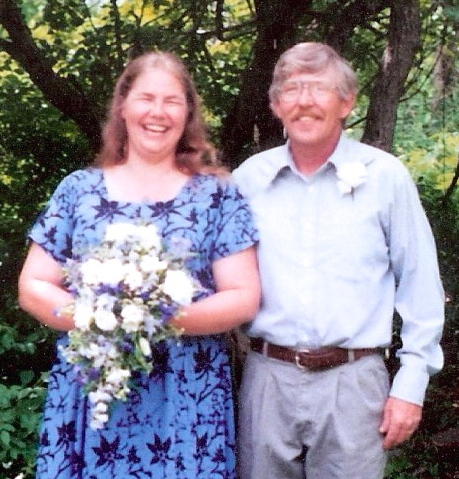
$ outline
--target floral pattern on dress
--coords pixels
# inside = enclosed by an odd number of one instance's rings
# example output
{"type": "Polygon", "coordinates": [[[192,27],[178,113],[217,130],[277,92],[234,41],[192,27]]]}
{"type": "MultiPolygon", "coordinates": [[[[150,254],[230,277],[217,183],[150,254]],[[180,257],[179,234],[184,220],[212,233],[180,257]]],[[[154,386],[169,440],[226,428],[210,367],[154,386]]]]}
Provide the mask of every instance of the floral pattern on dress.
{"type": "MultiPolygon", "coordinates": [[[[154,369],[150,375],[138,374],[135,380],[135,386],[126,403],[119,402],[115,404],[106,428],[96,431],[89,429],[89,406],[71,366],[58,354],[49,377],[48,391],[41,428],[37,464],[37,479],[167,479],[235,479],[234,418],[230,363],[224,334],[207,336],[184,336],[178,344],[175,340],[168,340],[154,347],[154,369]]],[[[30,232],[30,237],[62,264],[69,257],[76,257],[100,241],[108,224],[115,222],[153,221],[161,232],[166,244],[176,237],[188,239],[195,254],[187,263],[188,268],[207,290],[204,294],[211,294],[215,289],[211,266],[214,261],[253,245],[258,239],[247,204],[231,181],[208,175],[193,175],[173,200],[161,202],[129,203],[109,200],[102,170],[95,168],[77,171],[64,178],[30,232]]],[[[68,338],[63,332],[58,339],[58,344],[66,345],[68,338]]]]}

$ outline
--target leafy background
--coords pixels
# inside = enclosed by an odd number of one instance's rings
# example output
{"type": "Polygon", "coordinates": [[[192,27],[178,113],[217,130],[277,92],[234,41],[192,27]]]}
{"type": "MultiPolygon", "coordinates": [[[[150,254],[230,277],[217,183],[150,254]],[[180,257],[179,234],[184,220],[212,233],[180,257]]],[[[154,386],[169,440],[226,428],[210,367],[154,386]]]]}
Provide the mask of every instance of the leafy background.
{"type": "MultiPolygon", "coordinates": [[[[89,164],[94,154],[94,139],[49,100],[20,62],[14,59],[8,32],[0,22],[0,279],[1,287],[0,338],[0,479],[33,478],[38,425],[46,386],[46,377],[53,355],[54,334],[18,309],[16,283],[26,247],[25,237],[28,229],[59,180],[69,172],[89,164]]],[[[87,0],[25,0],[13,2],[5,4],[16,4],[40,54],[52,67],[53,71],[90,105],[92,114],[102,120],[113,84],[128,55],[149,48],[169,49],[180,55],[190,68],[201,93],[212,140],[220,148],[226,147],[228,117],[242,105],[237,102],[248,77],[257,80],[260,72],[250,67],[260,28],[257,11],[277,2],[234,0],[208,2],[199,0],[87,0]]],[[[459,426],[459,387],[458,383],[459,335],[459,210],[458,190],[453,183],[458,170],[459,123],[456,53],[459,7],[456,1],[421,1],[420,0],[421,42],[398,105],[392,150],[407,166],[415,179],[436,237],[443,281],[449,298],[443,343],[446,359],[445,369],[433,379],[428,392],[422,425],[412,441],[392,452],[386,478],[455,478],[459,473],[447,449],[434,446],[435,434],[459,426]]],[[[358,71],[361,87],[360,101],[348,122],[348,133],[357,138],[362,137],[373,84],[387,36],[390,20],[390,1],[374,1],[374,14],[365,16],[351,32],[342,49],[358,71]]],[[[320,40],[340,23],[339,16],[332,13],[339,8],[351,8],[359,1],[310,1],[289,32],[291,42],[304,38],[320,40]]],[[[259,146],[259,139],[266,133],[250,125],[248,138],[235,158],[236,163],[259,146]]],[[[260,75],[259,90],[265,85],[260,75]]],[[[394,343],[399,340],[394,329],[394,343]]],[[[284,18],[274,19],[281,24],[284,18]]]]}

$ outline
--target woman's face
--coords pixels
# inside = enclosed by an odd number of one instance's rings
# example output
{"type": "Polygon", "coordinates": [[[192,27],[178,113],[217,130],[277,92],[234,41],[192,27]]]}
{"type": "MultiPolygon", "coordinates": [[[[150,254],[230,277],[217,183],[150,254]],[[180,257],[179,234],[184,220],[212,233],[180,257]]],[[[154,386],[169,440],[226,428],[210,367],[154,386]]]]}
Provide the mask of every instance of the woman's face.
{"type": "Polygon", "coordinates": [[[168,71],[161,69],[151,69],[140,74],[134,82],[123,104],[121,115],[125,121],[127,133],[128,159],[135,157],[143,159],[160,161],[166,159],[174,161],[177,144],[182,136],[186,125],[188,110],[185,92],[183,86],[177,77],[168,71]]]}

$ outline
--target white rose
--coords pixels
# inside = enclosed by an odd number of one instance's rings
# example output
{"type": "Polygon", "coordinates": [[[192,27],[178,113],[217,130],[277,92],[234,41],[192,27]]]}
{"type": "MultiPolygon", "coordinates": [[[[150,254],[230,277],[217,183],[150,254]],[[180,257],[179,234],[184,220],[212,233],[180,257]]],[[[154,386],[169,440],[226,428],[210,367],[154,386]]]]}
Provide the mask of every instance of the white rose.
{"type": "Polygon", "coordinates": [[[367,173],[366,168],[364,164],[360,162],[347,162],[339,166],[337,170],[338,183],[338,187],[342,195],[352,193],[354,189],[362,184],[366,181],[367,177],[367,173]]]}
{"type": "Polygon", "coordinates": [[[113,331],[116,327],[118,323],[115,315],[111,311],[101,310],[97,310],[95,313],[95,323],[97,327],[104,331],[113,331]]]}
{"type": "Polygon", "coordinates": [[[117,369],[114,369],[107,375],[106,380],[109,383],[115,385],[119,385],[125,381],[129,378],[131,374],[129,370],[119,368],[115,368],[117,369]]]}
{"type": "Polygon", "coordinates": [[[193,285],[189,277],[185,272],[178,270],[169,270],[166,274],[163,289],[164,293],[171,297],[171,299],[181,305],[186,305],[191,303],[194,290],[193,285]]]}
{"type": "Polygon", "coordinates": [[[75,311],[73,316],[75,327],[82,330],[89,330],[94,312],[93,307],[89,304],[81,303],[77,301],[75,305],[75,311]]]}
{"type": "Polygon", "coordinates": [[[126,285],[132,290],[136,290],[142,286],[143,280],[141,272],[138,270],[134,264],[125,264],[123,268],[123,280],[126,285]]]}
{"type": "Polygon", "coordinates": [[[140,240],[141,245],[147,250],[152,249],[161,249],[161,238],[158,232],[157,227],[153,224],[149,224],[139,227],[138,233],[140,240]]]}
{"type": "Polygon", "coordinates": [[[102,263],[99,275],[100,282],[106,284],[110,285],[115,286],[121,282],[123,278],[124,274],[124,265],[120,260],[116,258],[112,258],[102,263]]]}
{"type": "Polygon", "coordinates": [[[122,328],[128,333],[137,332],[142,324],[143,324],[144,316],[143,310],[134,304],[128,304],[122,308],[120,315],[123,318],[122,323],[122,328]]]}
{"type": "Polygon", "coordinates": [[[83,283],[90,285],[97,285],[100,281],[100,273],[102,268],[102,264],[100,261],[93,258],[89,258],[89,259],[83,262],[80,269],[82,275],[82,279],[83,283]]]}
{"type": "Polygon", "coordinates": [[[140,269],[146,273],[151,273],[163,270],[167,268],[167,262],[159,259],[156,255],[150,255],[143,258],[140,262],[140,269]]]}
{"type": "Polygon", "coordinates": [[[131,236],[135,230],[135,226],[130,223],[117,222],[107,226],[105,234],[105,240],[115,242],[122,242],[131,236]]]}

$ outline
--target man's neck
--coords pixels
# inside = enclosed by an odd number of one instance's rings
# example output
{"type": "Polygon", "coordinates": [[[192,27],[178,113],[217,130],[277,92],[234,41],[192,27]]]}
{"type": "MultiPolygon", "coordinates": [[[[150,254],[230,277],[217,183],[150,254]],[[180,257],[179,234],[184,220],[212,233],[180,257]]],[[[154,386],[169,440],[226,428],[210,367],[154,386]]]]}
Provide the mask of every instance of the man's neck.
{"type": "Polygon", "coordinates": [[[314,174],[322,165],[326,163],[334,151],[338,143],[339,137],[336,141],[328,143],[327,145],[321,145],[317,147],[303,145],[299,144],[290,144],[290,148],[293,160],[299,172],[307,176],[314,174]]]}

